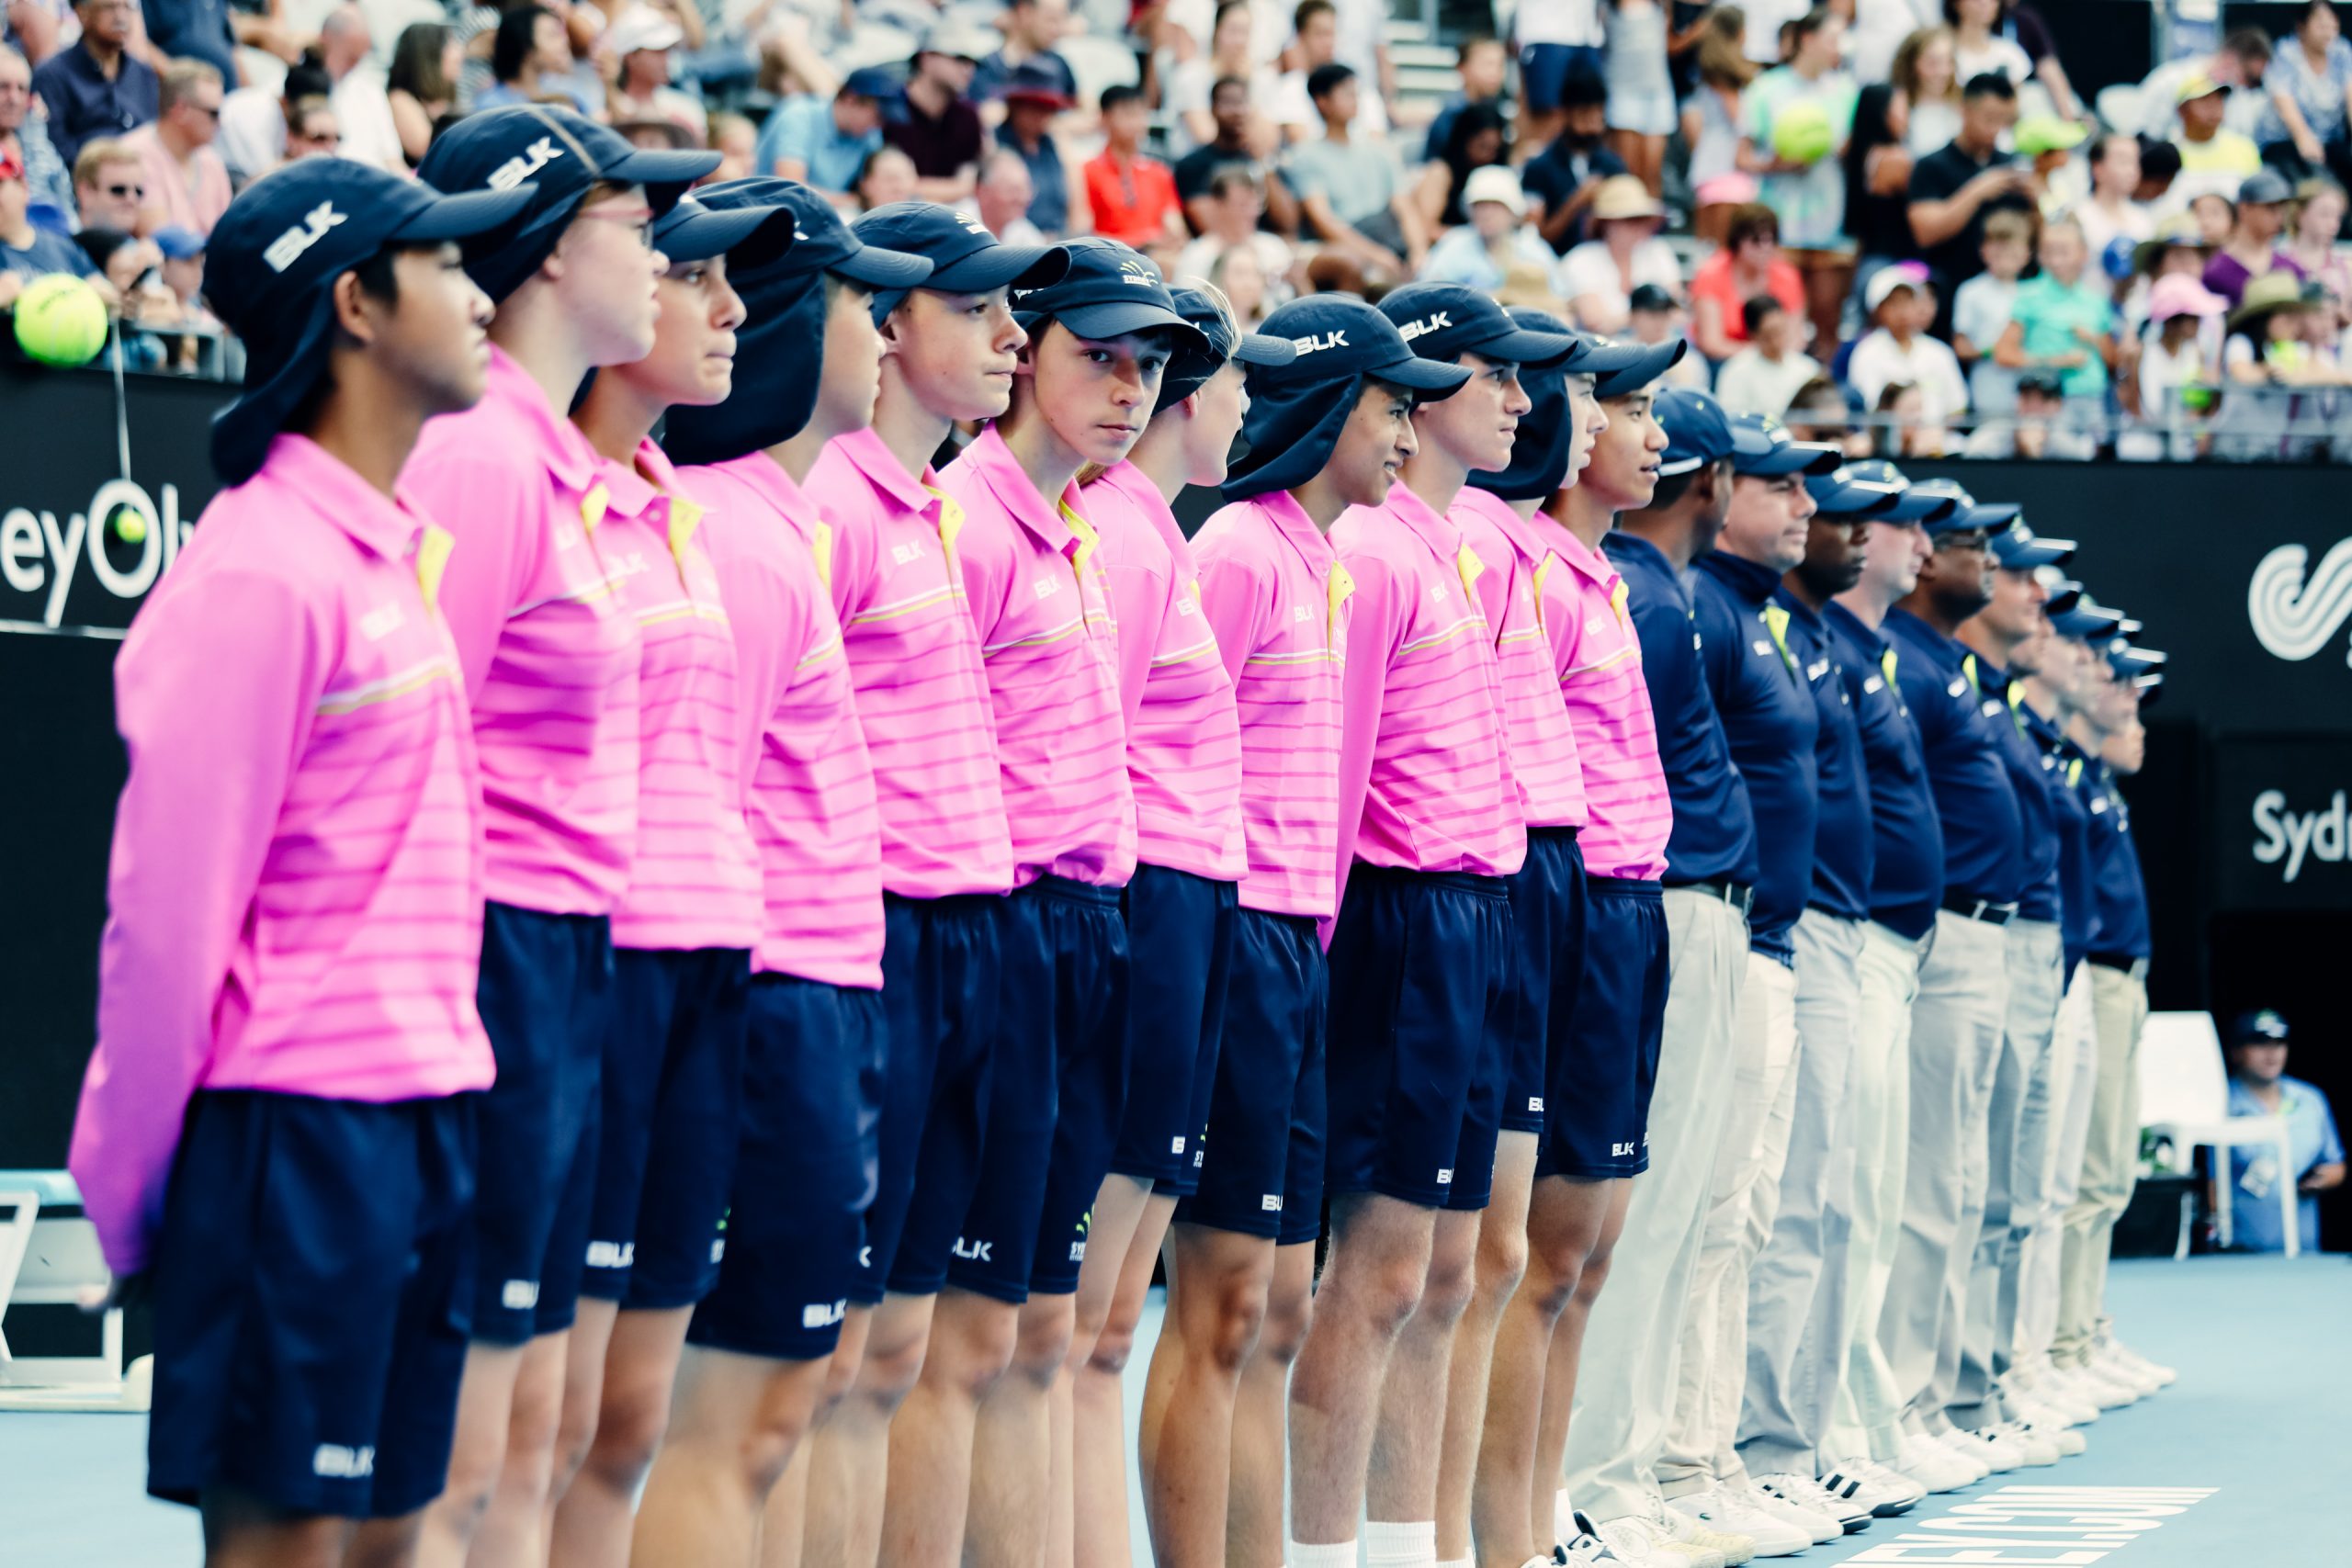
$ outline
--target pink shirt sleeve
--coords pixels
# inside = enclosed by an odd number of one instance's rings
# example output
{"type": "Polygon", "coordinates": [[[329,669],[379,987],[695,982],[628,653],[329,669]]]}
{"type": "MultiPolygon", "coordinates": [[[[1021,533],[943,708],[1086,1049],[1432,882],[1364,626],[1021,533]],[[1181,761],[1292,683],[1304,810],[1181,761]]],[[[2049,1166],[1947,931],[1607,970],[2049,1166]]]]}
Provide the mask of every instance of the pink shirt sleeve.
{"type": "MultiPolygon", "coordinates": [[[[1363,818],[1383,715],[1389,666],[1400,647],[1406,610],[1385,563],[1367,553],[1343,558],[1340,570],[1347,570],[1352,582],[1341,694],[1342,728],[1339,766],[1336,910],[1342,903],[1363,818]]],[[[1322,923],[1322,936],[1327,948],[1337,915],[1322,923]]]]}
{"type": "Polygon", "coordinates": [[[528,493],[524,469],[511,461],[488,462],[437,453],[432,462],[410,465],[401,480],[423,507],[454,535],[453,547],[440,583],[438,605],[455,641],[469,702],[480,698],[502,634],[525,584],[538,573],[544,499],[528,493]]]}
{"type": "Polygon", "coordinates": [[[226,568],[207,571],[146,607],[117,669],[118,723],[130,762],[118,810],[108,878],[108,919],[101,942],[97,1047],[80,1098],[70,1163],[111,1269],[124,1276],[145,1266],[187,1107],[207,1065],[229,968],[332,662],[311,615],[290,582],[226,568]]]}

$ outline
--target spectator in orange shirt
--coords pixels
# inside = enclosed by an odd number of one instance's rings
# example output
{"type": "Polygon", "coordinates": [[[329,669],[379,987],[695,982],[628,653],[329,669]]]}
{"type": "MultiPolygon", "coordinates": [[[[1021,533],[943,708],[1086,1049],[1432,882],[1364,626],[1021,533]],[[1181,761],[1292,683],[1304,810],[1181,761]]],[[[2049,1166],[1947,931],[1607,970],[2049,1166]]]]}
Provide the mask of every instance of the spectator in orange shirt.
{"type": "Polygon", "coordinates": [[[1164,243],[1182,243],[1186,235],[1172,173],[1165,164],[1140,151],[1149,114],[1137,88],[1117,85],[1104,90],[1101,97],[1102,122],[1107,141],[1104,152],[1083,165],[1084,183],[1096,232],[1140,249],[1164,243]]]}

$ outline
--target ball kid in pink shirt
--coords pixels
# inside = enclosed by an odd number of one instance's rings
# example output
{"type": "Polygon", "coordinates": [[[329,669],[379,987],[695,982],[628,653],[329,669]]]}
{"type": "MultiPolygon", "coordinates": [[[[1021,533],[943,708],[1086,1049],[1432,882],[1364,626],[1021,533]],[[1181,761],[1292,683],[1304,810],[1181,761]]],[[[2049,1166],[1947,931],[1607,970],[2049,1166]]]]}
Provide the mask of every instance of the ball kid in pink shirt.
{"type": "Polygon", "coordinates": [[[637,1517],[637,1540],[678,1562],[749,1562],[761,1529],[799,1539],[801,1517],[769,1490],[806,1434],[827,1382],[846,1383],[872,1310],[849,1307],[870,1195],[880,1074],[888,1049],[882,978],[886,937],[880,826],[874,780],[829,585],[834,526],[800,486],[830,440],[869,425],[880,374],[881,343],[871,315],[872,289],[922,280],[930,262],[862,245],[818,193],[785,180],[757,177],[699,189],[698,199],[718,212],[756,226],[782,215],[792,243],[777,257],[738,247],[724,263],[748,319],[737,331],[733,390],[718,404],[672,408],[663,446],[683,461],[678,480],[707,507],[698,535],[717,569],[737,653],[735,743],[744,807],[763,875],[764,909],[753,952],[734,1182],[718,1277],[688,1325],[672,1436],[656,1458],[637,1517]]]}
{"type": "MultiPolygon", "coordinates": [[[[1136,809],[1118,685],[1119,635],[1098,532],[1079,508],[1078,470],[1122,462],[1143,431],[1172,354],[1199,349],[1203,335],[1177,313],[1154,265],[1126,246],[1099,239],[1067,243],[1061,277],[1013,292],[1014,318],[1027,335],[1010,407],[942,476],[942,487],[965,508],[962,562],[987,669],[1016,871],[1003,958],[1005,975],[988,1162],[966,1226],[967,1240],[992,1243],[989,1257],[959,1258],[950,1278],[967,1289],[1022,1304],[1013,1367],[982,1402],[973,1492],[1051,1479],[1046,1450],[985,1435],[1046,1428],[1048,1401],[1071,1398],[1066,1366],[1091,1353],[1148,1190],[1108,1170],[1127,1090],[1127,945],[1119,898],[1136,864],[1136,809]],[[1036,1042],[1032,1061],[1012,1053],[1015,1037],[1036,1042]]],[[[1023,1561],[1045,1551],[1048,1518],[1075,1506],[1067,1494],[1034,1514],[994,1507],[973,1515],[990,1537],[971,1541],[974,1553],[1023,1561]]],[[[1098,1427],[1099,1408],[1078,1419],[1075,1450],[1118,1442],[1121,1432],[1098,1427]]]]}
{"type": "MultiPolygon", "coordinates": [[[[481,1009],[500,1067],[482,1106],[471,1349],[448,1490],[425,1524],[435,1555],[457,1556],[472,1539],[536,1540],[563,1479],[553,1475],[553,1434],[541,1414],[565,1396],[568,1344],[585,1267],[596,1171],[603,1057],[613,999],[612,918],[630,883],[639,834],[640,638],[612,551],[593,536],[609,492],[597,452],[563,416],[591,370],[643,357],[653,343],[661,260],[645,241],[648,225],[715,163],[707,154],[647,152],[571,111],[530,105],[475,115],[437,141],[418,173],[428,186],[450,192],[535,186],[525,216],[490,249],[467,254],[467,268],[496,303],[489,389],[476,408],[429,424],[404,475],[458,539],[442,593],[471,701],[483,778],[487,866],[481,1009]],[[512,1452],[508,1438],[514,1411],[532,1412],[512,1452]]],[[[575,1433],[594,1420],[594,1380],[581,1379],[571,1395],[575,1433]]]]}
{"type": "Polygon", "coordinates": [[[229,208],[212,239],[206,290],[251,354],[243,392],[213,426],[213,457],[224,481],[179,561],[141,608],[116,664],[117,712],[130,766],[117,814],[100,967],[98,1033],[77,1113],[70,1163],[120,1299],[152,1284],[156,1352],[148,1491],[201,1507],[211,1551],[255,1560],[293,1541],[332,1557],[360,1530],[401,1540],[443,1485],[464,1357],[461,1293],[475,1157],[473,1103],[495,1068],[475,1003],[482,896],[480,777],[456,644],[438,604],[451,538],[396,481],[424,422],[474,404],[485,389],[490,302],[458,267],[456,242],[510,221],[530,198],[525,189],[452,197],[362,168],[293,167],[258,181],[229,208]]]}

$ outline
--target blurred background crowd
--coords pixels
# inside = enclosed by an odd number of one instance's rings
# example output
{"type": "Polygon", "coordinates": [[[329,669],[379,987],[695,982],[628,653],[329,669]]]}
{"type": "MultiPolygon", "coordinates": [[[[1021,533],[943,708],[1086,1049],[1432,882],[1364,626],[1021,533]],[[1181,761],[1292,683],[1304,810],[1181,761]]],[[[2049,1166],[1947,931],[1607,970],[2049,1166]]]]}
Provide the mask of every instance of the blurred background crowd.
{"type": "Polygon", "coordinates": [[[234,376],[237,360],[202,303],[204,238],[236,188],[288,160],[331,155],[406,171],[454,118],[477,108],[533,100],[568,104],[646,143],[718,148],[722,179],[757,171],[806,181],[851,210],[916,196],[960,206],[1008,241],[1097,231],[1148,251],[1169,274],[1209,277],[1253,318],[1302,291],[1380,292],[1410,277],[1463,280],[1605,333],[1692,341],[1679,376],[1860,456],[2352,457],[2352,267],[2339,243],[2352,170],[2352,51],[2327,0],[2260,8],[2279,28],[2209,28],[2143,78],[2078,93],[2048,21],[2021,0],[8,0],[0,68],[0,310],[43,272],[86,276],[118,314],[129,368],[234,376]]]}

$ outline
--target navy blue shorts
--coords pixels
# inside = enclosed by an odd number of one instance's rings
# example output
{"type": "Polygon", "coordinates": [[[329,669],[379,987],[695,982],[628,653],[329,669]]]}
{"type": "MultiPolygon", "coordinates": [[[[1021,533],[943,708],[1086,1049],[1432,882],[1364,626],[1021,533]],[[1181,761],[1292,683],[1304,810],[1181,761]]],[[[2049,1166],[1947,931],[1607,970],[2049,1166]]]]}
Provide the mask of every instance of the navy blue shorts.
{"type": "Polygon", "coordinates": [[[1291,1243],[1314,1240],[1320,1229],[1325,1126],[1324,1059],[1329,996],[1326,960],[1314,919],[1242,908],[1236,919],[1223,1043],[1216,1064],[1212,1102],[1194,1190],[1176,1206],[1177,1222],[1291,1243]]]}
{"type": "Polygon", "coordinates": [[[1535,42],[1522,46],[1519,55],[1522,101],[1532,113],[1548,113],[1560,107],[1565,84],[1572,73],[1580,70],[1598,77],[1604,73],[1603,51],[1600,47],[1535,42]]]}
{"type": "Polygon", "coordinates": [[[147,1490],[157,1497],[191,1505],[213,1488],[235,1488],[293,1514],[390,1518],[414,1512],[443,1491],[468,1341],[476,1119],[482,1095],[375,1104],[233,1089],[192,1097],[169,1184],[153,1265],[153,1382],[147,1490]]]}
{"type": "Polygon", "coordinates": [[[555,915],[492,902],[486,906],[477,1007],[496,1055],[496,1081],[480,1099],[472,1334],[484,1342],[510,1346],[570,1328],[574,1319],[588,1234],[602,1115],[603,1054],[612,1003],[614,967],[608,921],[604,916],[555,915]]]}
{"type": "Polygon", "coordinates": [[[1647,1168],[1646,1124],[1657,1073],[1669,970],[1668,928],[1658,883],[1592,876],[1586,878],[1587,919],[1582,991],[1554,1062],[1545,1137],[1539,1148],[1537,1175],[1596,1180],[1637,1175],[1647,1168]]]}
{"type": "Polygon", "coordinates": [[[1531,827],[1527,833],[1527,857],[1521,872],[1507,879],[1519,947],[1510,969],[1507,1004],[1507,1086],[1501,1125],[1507,1131],[1542,1134],[1545,1123],[1553,1060],[1564,1047],[1581,983],[1585,937],[1584,865],[1574,829],[1531,827]]]}
{"type": "Polygon", "coordinates": [[[935,899],[912,899],[886,893],[883,999],[887,1015],[887,1065],[880,1089],[876,1198],[866,1213],[865,1242],[850,1300],[875,1305],[886,1292],[934,1295],[945,1282],[949,1255],[978,1178],[993,1078],[1001,953],[1009,927],[1008,898],[996,895],[961,895],[935,899]]]}
{"type": "Polygon", "coordinates": [[[1331,1193],[1372,1191],[1425,1207],[1481,1210],[1489,1197],[1504,1085],[1503,1020],[1509,966],[1516,949],[1504,879],[1464,873],[1419,873],[1360,864],[1353,867],[1330,947],[1330,1042],[1327,1068],[1329,1123],[1326,1184],[1331,1193]]]}
{"type": "Polygon", "coordinates": [[[804,1360],[829,1355],[835,1347],[864,1243],[865,1215],[876,1188],[876,1118],[888,1036],[881,992],[842,987],[780,974],[760,974],[751,980],[739,1145],[718,1281],[689,1320],[688,1342],[745,1355],[804,1360]]]}
{"type": "Polygon", "coordinates": [[[670,1310],[698,1303],[715,1284],[722,1252],[720,1230],[734,1183],[750,979],[748,953],[741,949],[654,950],[616,949],[615,1001],[605,1061],[603,1128],[581,1293],[640,1310],[670,1310]]]}
{"type": "Polygon", "coordinates": [[[1193,1190],[1201,1134],[1208,1120],[1225,1013],[1238,890],[1236,885],[1151,864],[1141,864],[1125,890],[1123,902],[1130,953],[1149,957],[1132,967],[1129,983],[1129,1076],[1124,1119],[1111,1167],[1114,1172],[1152,1183],[1159,1192],[1180,1197],[1193,1190]]]}
{"type": "Polygon", "coordinates": [[[1109,1168],[1125,1097],[1128,946],[1116,890],[1048,875],[1011,895],[1007,912],[994,1078],[980,1179],[952,1249],[947,1279],[959,1288],[1017,1304],[1033,1293],[1067,1294],[1076,1290],[1091,1211],[1109,1168]]]}

